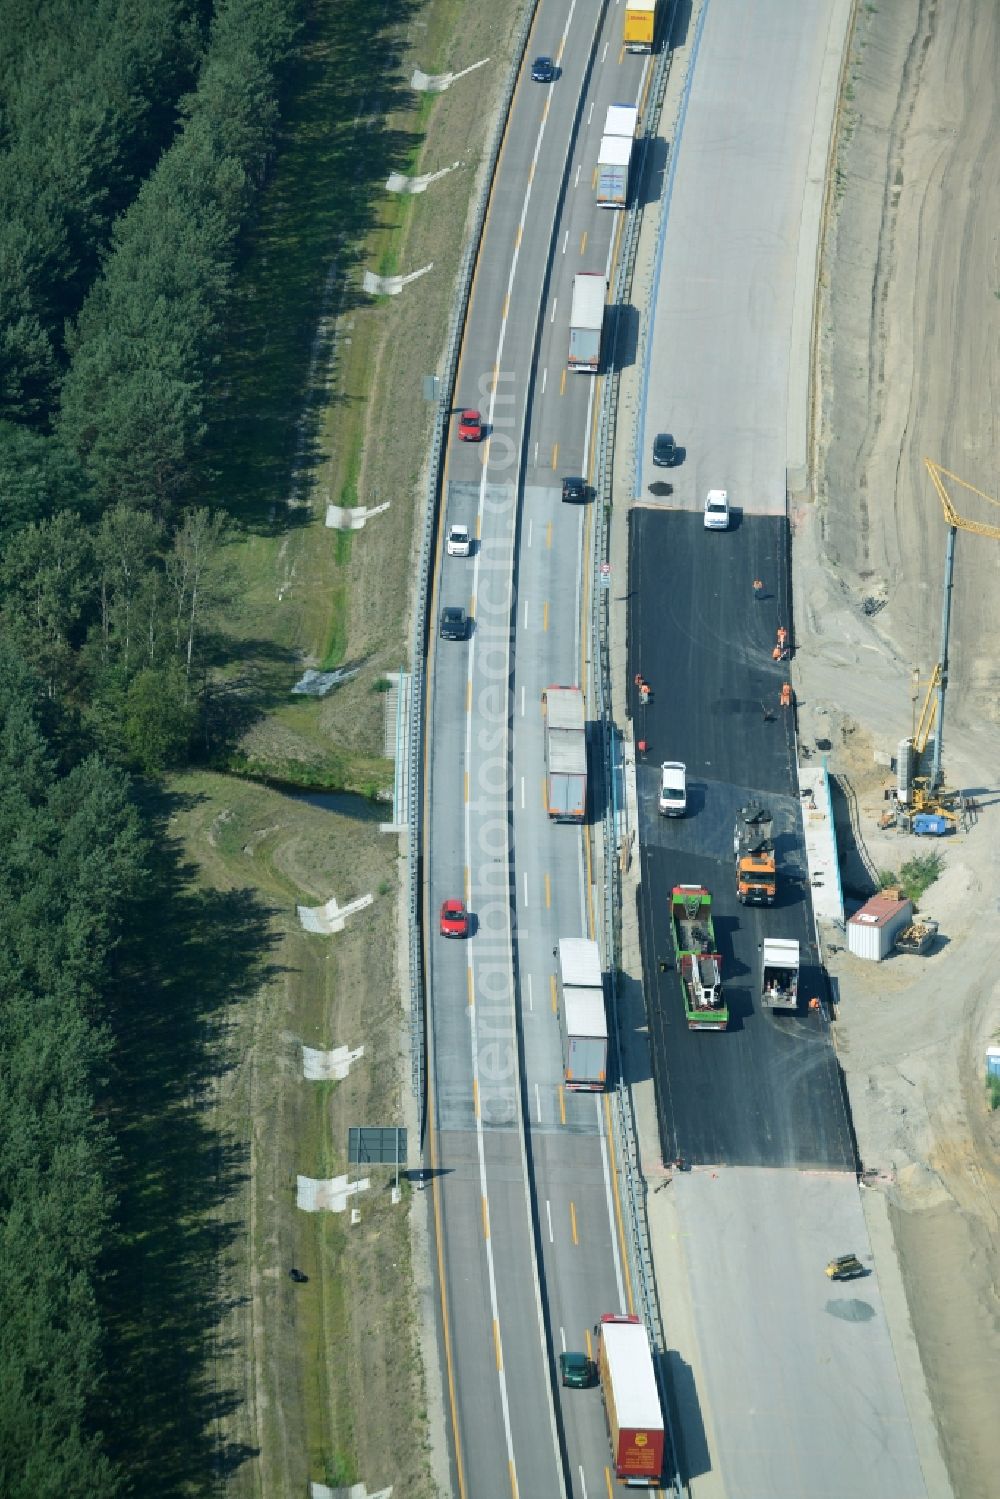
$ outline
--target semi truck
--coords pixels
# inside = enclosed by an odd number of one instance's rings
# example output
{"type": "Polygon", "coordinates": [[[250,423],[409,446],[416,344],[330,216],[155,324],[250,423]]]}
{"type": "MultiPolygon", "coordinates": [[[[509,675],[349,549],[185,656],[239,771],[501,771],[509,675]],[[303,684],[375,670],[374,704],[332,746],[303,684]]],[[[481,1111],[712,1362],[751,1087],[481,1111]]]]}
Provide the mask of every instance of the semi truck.
{"type": "Polygon", "coordinates": [[[599,207],[622,208],[627,207],[629,171],[639,112],[633,105],[611,105],[608,109],[598,159],[596,202],[599,207]]]}
{"type": "Polygon", "coordinates": [[[652,51],[655,30],[656,0],[627,0],[625,8],[623,35],[624,50],[629,52],[648,53],[652,51]]]}
{"type": "Polygon", "coordinates": [[[635,1316],[606,1314],[601,1317],[598,1356],[599,1379],[604,1402],[615,1477],[628,1486],[657,1486],[661,1480],[664,1460],[664,1423],[648,1334],[645,1325],[635,1316]]]}
{"type": "Polygon", "coordinates": [[[777,887],[775,847],[772,835],[773,819],[771,810],[752,800],[738,810],[734,832],[734,849],[736,888],[738,898],[742,904],[773,905],[776,899],[777,887]]]}
{"type": "Polygon", "coordinates": [[[600,951],[596,941],[582,938],[560,938],[558,946],[559,968],[559,1011],[564,1053],[564,1081],[567,1089],[578,1091],[602,1091],[605,1087],[607,1071],[608,1034],[600,951]]]}
{"type": "Polygon", "coordinates": [[[582,272],[574,277],[570,319],[568,366],[571,370],[595,373],[599,372],[607,286],[605,278],[601,272],[582,272]]]}
{"type": "Polygon", "coordinates": [[[687,1026],[692,1030],[726,1030],[729,1017],[722,986],[721,959],[717,951],[711,912],[712,898],[708,890],[696,885],[682,885],[672,888],[670,905],[671,931],[687,1026]]]}
{"type": "Polygon", "coordinates": [[[797,1008],[800,956],[799,943],[795,940],[767,938],[761,944],[761,995],[764,1008],[771,1009],[791,1010],[797,1008]]]}
{"type": "Polygon", "coordinates": [[[578,686],[548,686],[542,698],[545,717],[546,807],[549,817],[555,821],[583,823],[585,815],[587,788],[587,766],[585,716],[583,693],[578,686]]]}

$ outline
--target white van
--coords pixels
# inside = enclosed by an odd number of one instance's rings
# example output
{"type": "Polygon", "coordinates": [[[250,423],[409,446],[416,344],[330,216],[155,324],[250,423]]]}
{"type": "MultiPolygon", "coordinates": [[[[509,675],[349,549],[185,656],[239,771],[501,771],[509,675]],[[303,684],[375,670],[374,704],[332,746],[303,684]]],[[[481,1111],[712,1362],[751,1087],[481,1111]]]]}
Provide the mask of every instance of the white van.
{"type": "Polygon", "coordinates": [[[666,816],[683,816],[686,811],[686,765],[681,762],[662,762],[661,767],[661,780],[658,804],[660,814],[666,816]]]}

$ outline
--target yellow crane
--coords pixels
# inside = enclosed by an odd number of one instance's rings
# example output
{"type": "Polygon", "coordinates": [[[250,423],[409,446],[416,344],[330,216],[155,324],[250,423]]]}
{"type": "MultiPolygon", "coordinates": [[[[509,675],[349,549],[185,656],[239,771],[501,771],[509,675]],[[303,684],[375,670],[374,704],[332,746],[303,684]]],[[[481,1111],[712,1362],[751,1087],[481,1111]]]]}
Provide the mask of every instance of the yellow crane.
{"type": "Polygon", "coordinates": [[[936,809],[948,813],[948,803],[954,801],[954,794],[945,792],[942,765],[942,749],[945,699],[948,682],[950,624],[956,538],[959,530],[1000,541],[1000,525],[974,520],[959,513],[946,485],[945,480],[999,509],[1000,501],[926,457],[924,463],[942,505],[948,529],[942,609],[939,659],[935,667],[914,736],[914,749],[918,756],[923,754],[936,723],[932,764],[929,776],[915,781],[917,810],[936,809]]]}

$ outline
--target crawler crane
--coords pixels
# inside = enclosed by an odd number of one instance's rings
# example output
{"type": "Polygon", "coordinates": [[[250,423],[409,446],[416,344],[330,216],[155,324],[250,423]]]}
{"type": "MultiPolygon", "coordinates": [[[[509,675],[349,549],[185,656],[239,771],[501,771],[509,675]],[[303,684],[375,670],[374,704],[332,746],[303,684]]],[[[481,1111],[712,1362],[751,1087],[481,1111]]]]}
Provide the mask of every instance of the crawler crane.
{"type": "Polygon", "coordinates": [[[942,762],[944,712],[949,670],[949,640],[956,540],[959,530],[1000,541],[1000,524],[989,524],[960,515],[945,484],[947,480],[994,506],[1000,506],[999,501],[925,457],[925,466],[941,502],[948,528],[942,607],[939,656],[911,740],[903,741],[900,747],[897,798],[908,814],[930,813],[942,816],[953,824],[965,818],[969,807],[960,793],[945,786],[942,762]],[[929,771],[922,765],[933,734],[933,749],[929,771]]]}

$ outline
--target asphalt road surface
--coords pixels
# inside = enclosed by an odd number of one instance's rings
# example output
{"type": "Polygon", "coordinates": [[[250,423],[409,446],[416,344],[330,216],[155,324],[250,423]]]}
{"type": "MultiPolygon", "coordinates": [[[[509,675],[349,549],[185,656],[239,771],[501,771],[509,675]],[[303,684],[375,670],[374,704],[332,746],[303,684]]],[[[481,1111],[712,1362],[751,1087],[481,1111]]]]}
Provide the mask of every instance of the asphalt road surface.
{"type": "Polygon", "coordinates": [[[531,50],[556,56],[562,72],[550,87],[522,80],[517,91],[478,264],[456,391],[455,428],[444,481],[442,529],[463,521],[476,539],[469,558],[440,556],[432,609],[463,605],[474,623],[467,642],[435,640],[430,662],[426,888],[433,1193],[444,1318],[442,1344],[452,1427],[454,1492],[483,1499],[607,1493],[609,1452],[599,1392],[561,1390],[555,1362],[563,1349],[593,1352],[592,1328],[603,1312],[627,1309],[629,1289],[619,1238],[604,1099],[565,1091],[553,954],[560,937],[592,933],[586,830],[551,824],[545,812],[542,695],[548,685],[583,681],[580,625],[589,519],[587,506],[562,504],[560,477],[585,472],[595,381],[565,370],[572,277],[581,270],[607,271],[618,217],[594,205],[592,181],[606,105],[639,98],[645,75],[644,59],[619,56],[620,9],[544,4],[532,35],[531,50]],[[465,897],[474,919],[467,942],[437,936],[437,911],[449,897],[465,897]],[[457,442],[457,408],[479,407],[488,434],[481,446],[457,442]]]}
{"type": "Polygon", "coordinates": [[[798,939],[803,963],[800,994],[824,994],[814,941],[794,755],[792,711],[778,706],[787,667],[771,658],[778,626],[790,622],[785,519],[737,515],[729,532],[707,531],[698,515],[637,508],[631,514],[629,590],[630,682],[638,672],[654,688],[648,707],[633,702],[635,737],[648,747],[636,760],[642,871],[640,907],[645,975],[663,1156],[691,1162],[854,1170],[855,1161],[839,1066],[824,1023],[815,1014],[776,1015],[763,1010],[759,997],[759,944],[766,935],[798,939]],[[731,1026],[722,1034],[687,1031],[673,956],[667,903],[672,886],[699,883],[710,891],[731,1026]],[[753,795],[774,812],[780,895],[774,909],[741,906],[734,891],[733,834],[736,811],[753,795]],[[688,766],[689,812],[684,819],[660,818],[656,808],[660,760],[677,758],[688,766]],[[766,582],[760,599],[753,594],[753,579],[766,582]]]}

